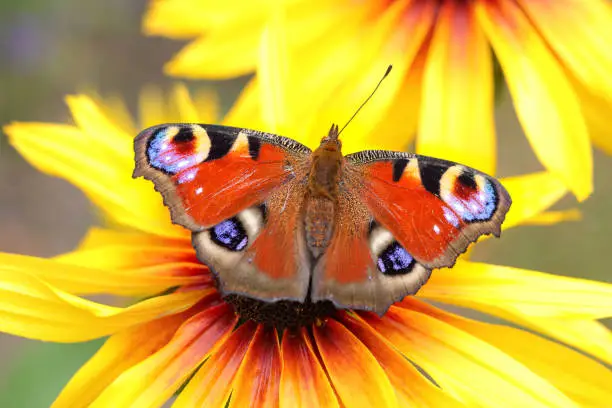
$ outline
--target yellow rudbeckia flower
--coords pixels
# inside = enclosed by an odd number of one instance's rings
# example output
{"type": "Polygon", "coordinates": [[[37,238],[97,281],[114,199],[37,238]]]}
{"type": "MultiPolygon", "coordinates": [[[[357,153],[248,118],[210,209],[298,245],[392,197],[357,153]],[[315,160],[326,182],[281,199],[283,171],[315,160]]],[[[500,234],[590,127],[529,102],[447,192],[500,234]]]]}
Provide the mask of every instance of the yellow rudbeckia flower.
{"type": "Polygon", "coordinates": [[[145,33],[180,39],[195,39],[167,64],[166,71],[171,75],[194,78],[226,78],[253,72],[257,64],[260,38],[270,20],[282,9],[287,20],[283,35],[292,50],[291,58],[296,68],[292,89],[305,100],[329,99],[329,118],[345,117],[388,64],[395,65],[395,78],[388,81],[384,97],[379,97],[378,108],[373,108],[361,122],[370,126],[363,132],[371,139],[382,133],[393,135],[406,146],[408,135],[418,134],[416,152],[440,157],[440,145],[445,146],[443,158],[465,163],[489,173],[494,173],[496,145],[493,111],[494,57],[498,60],[512,97],[517,115],[536,156],[547,169],[562,179],[579,199],[584,199],[592,192],[592,160],[591,143],[612,154],[612,141],[607,120],[612,112],[612,56],[612,8],[607,0],[565,0],[550,2],[527,0],[446,0],[350,1],[258,0],[249,2],[197,0],[157,0],[151,2],[143,23],[145,33]],[[312,82],[320,84],[313,90],[312,82]]]}
{"type": "MultiPolygon", "coordinates": [[[[437,270],[419,294],[396,304],[381,318],[371,313],[340,310],[318,323],[283,331],[251,321],[241,322],[232,305],[220,297],[209,269],[197,261],[188,232],[171,224],[169,214],[150,183],[132,179],[134,128],[102,103],[81,94],[66,98],[76,124],[16,123],[4,127],[13,146],[43,172],[63,177],[79,186],[117,228],[93,228],[77,250],[51,259],[0,253],[0,330],[23,337],[58,342],[78,342],[110,335],[105,344],[75,375],[56,400],[53,407],[160,407],[186,382],[173,407],[225,407],[275,407],[384,407],[415,406],[554,407],[603,406],[612,400],[612,373],[591,357],[533,333],[503,324],[481,323],[430,305],[428,300],[480,310],[544,334],[606,362],[612,363],[612,338],[596,319],[612,316],[612,285],[516,268],[460,260],[453,269],[437,270]],[[95,293],[144,298],[128,307],[112,307],[84,298],[95,293]]],[[[564,217],[544,211],[567,192],[563,184],[548,172],[502,179],[514,200],[504,228],[564,217]]],[[[143,95],[140,127],[167,121],[214,122],[214,103],[204,101],[198,106],[181,85],[174,92],[171,115],[151,89],[143,95]]]]}

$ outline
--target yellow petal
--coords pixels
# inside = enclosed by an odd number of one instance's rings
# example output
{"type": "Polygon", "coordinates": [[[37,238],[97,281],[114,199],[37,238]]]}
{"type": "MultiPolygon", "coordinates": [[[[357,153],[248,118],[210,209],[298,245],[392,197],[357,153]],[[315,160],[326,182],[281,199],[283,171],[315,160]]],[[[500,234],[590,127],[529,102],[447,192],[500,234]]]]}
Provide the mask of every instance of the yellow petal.
{"type": "Polygon", "coordinates": [[[199,283],[203,284],[212,282],[209,270],[197,260],[191,243],[186,239],[171,239],[143,233],[108,230],[94,228],[89,231],[77,250],[54,258],[60,265],[54,268],[30,268],[29,272],[38,276],[61,289],[76,294],[99,293],[108,293],[128,295],[140,294],[146,296],[161,292],[170,287],[199,283]],[[92,274],[80,273],[72,273],[73,268],[68,265],[78,266],[92,270],[92,274]]]}
{"type": "Polygon", "coordinates": [[[496,145],[493,118],[493,78],[491,53],[483,31],[480,27],[472,9],[469,5],[451,2],[440,8],[436,28],[428,55],[424,77],[424,89],[419,131],[416,143],[417,153],[447,159],[471,166],[489,174],[495,174],[496,145]]]}
{"type": "Polygon", "coordinates": [[[96,98],[95,101],[106,116],[113,119],[113,123],[124,132],[130,134],[137,134],[139,129],[137,127],[123,97],[115,94],[104,98],[96,98]]]}
{"type": "Polygon", "coordinates": [[[500,407],[576,407],[569,399],[544,379],[532,373],[529,369],[495,347],[452,325],[421,313],[393,306],[382,319],[372,314],[363,314],[367,322],[387,339],[408,358],[426,371],[440,387],[468,405],[500,407]]]}
{"type": "Polygon", "coordinates": [[[556,276],[533,271],[463,261],[459,261],[452,270],[448,269],[437,270],[426,285],[420,290],[419,295],[426,298],[473,309],[508,320],[558,339],[574,347],[587,352],[608,363],[612,363],[612,334],[600,323],[591,319],[612,316],[612,285],[600,282],[556,276]]]}
{"type": "Polygon", "coordinates": [[[594,91],[587,88],[582,84],[578,82],[575,78],[571,78],[574,90],[580,100],[582,112],[585,117],[589,130],[590,136],[594,145],[601,149],[607,154],[612,155],[612,138],[609,126],[609,119],[612,112],[612,102],[605,96],[597,95],[594,91]]]}
{"type": "MultiPolygon", "coordinates": [[[[284,91],[284,96],[290,100],[292,115],[298,118],[299,123],[292,123],[291,133],[284,135],[295,139],[311,147],[316,147],[329,128],[331,121],[321,118],[322,104],[332,94],[340,78],[344,78],[346,67],[360,68],[356,62],[361,54],[360,43],[355,35],[362,27],[369,11],[375,6],[369,2],[361,7],[346,6],[339,4],[323,18],[335,23],[332,29],[310,46],[299,47],[293,43],[288,45],[290,58],[296,62],[291,65],[292,77],[297,80],[291,84],[290,89],[284,91]],[[342,28],[337,27],[338,16],[341,16],[342,28]],[[330,54],[335,57],[330,59],[330,54]]],[[[256,78],[249,82],[223,122],[232,125],[267,131],[261,104],[261,96],[260,81],[256,78]]],[[[316,16],[315,8],[302,7],[303,10],[291,8],[287,11],[288,15],[295,13],[301,18],[291,20],[292,25],[284,28],[290,37],[303,37],[305,33],[294,33],[304,22],[301,16],[308,15],[316,16]]],[[[385,65],[377,75],[383,75],[385,65]]],[[[333,117],[334,123],[339,121],[337,117],[333,117]]],[[[350,107],[351,113],[356,108],[350,107]]],[[[331,3],[326,3],[328,8],[331,3]]]]}
{"type": "Polygon", "coordinates": [[[612,43],[612,9],[608,1],[596,0],[583,1],[579,0],[556,0],[553,5],[525,0],[518,0],[519,4],[534,25],[545,39],[561,61],[591,90],[605,96],[612,102],[612,79],[609,74],[612,70],[612,55],[609,48],[612,43]]]}
{"type": "Polygon", "coordinates": [[[343,313],[340,319],[345,326],[369,349],[384,369],[392,384],[398,399],[399,406],[406,407],[412,406],[417,407],[455,407],[463,405],[460,401],[452,397],[423,376],[418,370],[383,337],[353,313],[343,313]]]}
{"type": "MultiPolygon", "coordinates": [[[[88,261],[77,266],[60,260],[53,261],[35,257],[0,253],[0,268],[4,271],[33,275],[66,292],[79,295],[92,294],[135,295],[146,296],[162,292],[169,288],[192,284],[211,283],[210,271],[204,265],[188,262],[170,262],[158,265],[128,269],[119,269],[96,264],[96,260],[117,257],[113,251],[102,250],[93,252],[89,251],[81,255],[87,255],[88,261]]],[[[133,256],[143,256],[144,254],[133,252],[133,256]]]]}
{"type": "Polygon", "coordinates": [[[96,399],[102,391],[126,370],[154,354],[167,344],[171,339],[180,325],[201,309],[196,306],[181,313],[163,317],[129,328],[110,337],[89,361],[83,365],[64,388],[53,404],[52,408],[82,408],[89,407],[92,401],[96,399]]]}
{"type": "Polygon", "coordinates": [[[289,126],[294,125],[293,121],[298,118],[293,118],[286,93],[291,92],[290,87],[291,80],[290,61],[288,57],[288,49],[286,36],[285,17],[282,9],[273,13],[270,21],[263,32],[259,53],[257,72],[258,79],[261,83],[260,90],[260,103],[263,108],[263,117],[267,132],[285,134],[289,126]]]}
{"type": "Polygon", "coordinates": [[[1,268],[0,273],[0,331],[33,339],[60,342],[73,342],[84,341],[115,333],[126,328],[155,319],[163,314],[178,313],[190,307],[201,298],[216,292],[214,289],[195,290],[175,293],[148,299],[125,308],[117,308],[86,300],[55,288],[37,277],[1,268]]]}
{"type": "MultiPolygon", "coordinates": [[[[577,319],[555,319],[534,317],[521,314],[515,313],[512,315],[506,313],[505,318],[506,318],[530,329],[538,331],[550,336],[578,349],[586,352],[594,356],[607,364],[612,364],[612,334],[608,328],[598,321],[577,319]]],[[[498,315],[504,317],[502,313],[497,313],[495,310],[493,313],[498,315]]]]}
{"type": "Polygon", "coordinates": [[[451,269],[441,269],[432,274],[430,281],[420,290],[419,295],[426,298],[473,308],[481,308],[485,304],[536,317],[583,319],[598,319],[612,316],[612,284],[582,279],[565,277],[517,268],[465,261],[460,261],[451,269]]]}
{"type": "Polygon", "coordinates": [[[612,390],[609,385],[612,384],[612,372],[599,363],[567,347],[525,331],[506,326],[483,323],[461,317],[436,308],[414,298],[406,298],[400,306],[424,313],[448,323],[483,340],[499,349],[525,365],[536,374],[546,379],[553,385],[569,397],[583,406],[602,407],[612,400],[612,390]]]}
{"type": "Polygon", "coordinates": [[[185,321],[166,345],[150,356],[122,373],[100,394],[89,407],[152,407],[161,406],[191,374],[201,362],[205,360],[213,348],[222,344],[230,333],[235,324],[237,319],[227,304],[223,303],[208,308],[185,321]]]}
{"type": "Polygon", "coordinates": [[[175,0],[160,0],[148,2],[148,7],[143,17],[142,25],[144,33],[148,35],[162,35],[174,39],[188,39],[204,33],[207,27],[203,19],[209,16],[206,7],[202,2],[175,0]]]}
{"type": "Polygon", "coordinates": [[[177,408],[206,407],[221,407],[225,405],[232,391],[232,382],[254,337],[256,326],[252,321],[248,321],[233,332],[227,340],[206,361],[189,382],[185,388],[179,395],[172,407],[177,408]]]}
{"type": "Polygon", "coordinates": [[[146,34],[153,35],[162,35],[176,39],[185,39],[226,27],[242,25],[257,28],[263,24],[265,16],[269,14],[271,9],[283,7],[284,3],[294,3],[294,1],[262,0],[252,0],[246,3],[239,0],[228,0],[224,1],[212,0],[191,1],[179,0],[159,0],[151,2],[143,20],[143,29],[146,34]]]}
{"type": "Polygon", "coordinates": [[[128,159],[132,159],[132,135],[127,134],[110,119],[93,99],[84,95],[66,96],[66,102],[72,114],[75,124],[87,135],[90,140],[103,144],[106,149],[112,152],[119,158],[128,159]]]}
{"type": "Polygon", "coordinates": [[[589,196],[593,188],[592,154],[586,126],[576,95],[559,63],[526,17],[513,2],[494,3],[488,2],[477,2],[476,6],[477,14],[501,64],[519,119],[538,158],[550,171],[559,176],[580,201],[589,196]]]}
{"type": "Polygon", "coordinates": [[[205,88],[203,89],[196,89],[193,95],[193,101],[201,123],[206,123],[213,124],[218,122],[220,118],[219,107],[219,94],[210,89],[205,88]]]}
{"type": "Polygon", "coordinates": [[[146,85],[139,94],[138,109],[139,107],[139,121],[140,125],[143,129],[152,126],[164,123],[170,123],[176,121],[176,119],[170,117],[168,108],[167,107],[167,98],[164,94],[161,88],[153,85],[146,85]]]}
{"type": "Polygon", "coordinates": [[[171,224],[168,210],[162,204],[161,196],[155,192],[150,182],[132,179],[131,175],[134,165],[133,159],[132,136],[103,123],[101,118],[95,118],[96,107],[91,99],[83,96],[71,99],[72,108],[80,122],[87,122],[87,117],[96,124],[100,122],[100,128],[111,133],[103,133],[88,124],[87,131],[65,125],[34,123],[14,123],[4,128],[11,142],[20,153],[41,171],[67,179],[83,190],[92,201],[99,206],[110,221],[149,232],[162,235],[180,236],[186,234],[183,230],[171,224]]]}
{"type": "Polygon", "coordinates": [[[377,124],[375,130],[370,133],[366,145],[370,144],[378,149],[394,150],[405,151],[409,150],[410,143],[414,142],[417,132],[419,115],[421,107],[423,75],[428,46],[424,44],[419,51],[404,78],[395,98],[380,121],[377,124]],[[386,135],[381,139],[379,135],[386,135]]]}
{"type": "Polygon", "coordinates": [[[382,134],[377,131],[377,124],[384,118],[386,112],[398,95],[401,86],[431,26],[435,12],[432,4],[412,5],[407,0],[394,2],[372,23],[356,28],[352,38],[353,44],[347,42],[346,49],[353,48],[357,58],[353,61],[345,61],[338,67],[343,70],[335,75],[343,80],[338,85],[334,84],[331,94],[320,109],[319,122],[326,124],[339,123],[341,127],[349,120],[366,98],[370,95],[390,64],[394,65],[393,69],[367,104],[352,120],[343,135],[343,150],[345,154],[366,149],[383,147],[395,149],[405,149],[409,140],[413,137],[413,129],[403,127],[403,123],[397,123],[399,138],[391,138],[395,135],[382,134]],[[367,30],[367,34],[362,31],[367,30]]]}
{"type": "Polygon", "coordinates": [[[89,256],[95,256],[96,251],[105,251],[109,256],[97,256],[94,261],[97,266],[109,268],[131,268],[157,265],[169,262],[196,262],[195,252],[188,236],[176,239],[137,232],[97,228],[91,228],[79,245],[78,250],[53,258],[65,263],[86,266],[90,265],[89,256]],[[140,251],[144,256],[135,256],[140,251]]]}
{"type": "Polygon", "coordinates": [[[173,86],[171,97],[171,105],[176,112],[177,120],[172,120],[176,122],[200,123],[199,113],[196,108],[189,92],[185,84],[181,83],[178,83],[173,86]]]}
{"type": "Polygon", "coordinates": [[[263,108],[261,105],[261,95],[260,82],[257,78],[253,78],[242,90],[240,94],[224,118],[223,123],[225,125],[239,127],[244,127],[262,131],[266,131],[263,116],[263,108]]]}
{"type": "Polygon", "coordinates": [[[258,44],[263,28],[261,23],[252,25],[245,24],[231,25],[221,30],[217,30],[190,43],[184,48],[169,62],[165,65],[164,70],[168,75],[195,79],[199,78],[218,79],[225,79],[247,74],[255,70],[258,44]]]}
{"type": "Polygon", "coordinates": [[[512,205],[507,215],[503,225],[505,229],[516,226],[536,216],[544,211],[554,204],[567,193],[567,189],[564,183],[557,177],[551,173],[547,172],[540,172],[525,175],[505,178],[500,180],[509,193],[512,200],[512,205]]]}

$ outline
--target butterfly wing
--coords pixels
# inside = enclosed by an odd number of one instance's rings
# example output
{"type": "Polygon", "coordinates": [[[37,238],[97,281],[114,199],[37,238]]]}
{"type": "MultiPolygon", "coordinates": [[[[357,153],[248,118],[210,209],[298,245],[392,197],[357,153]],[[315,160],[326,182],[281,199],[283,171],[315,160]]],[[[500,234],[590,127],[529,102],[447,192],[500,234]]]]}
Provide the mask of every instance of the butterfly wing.
{"type": "Polygon", "coordinates": [[[325,256],[315,268],[313,283],[313,299],[331,299],[339,305],[370,309],[382,313],[394,302],[417,291],[428,278],[432,269],[452,266],[460,254],[466,251],[469,244],[485,234],[500,234],[502,222],[511,203],[508,193],[497,180],[478,171],[455,163],[406,153],[382,151],[364,151],[347,156],[342,183],[342,194],[352,204],[339,207],[342,215],[336,229],[334,241],[325,256]]]}
{"type": "Polygon", "coordinates": [[[275,300],[280,298],[303,299],[307,296],[310,265],[304,257],[299,235],[295,232],[299,225],[299,206],[309,165],[310,149],[290,139],[266,133],[245,129],[221,126],[192,124],[165,124],[144,130],[135,138],[136,166],[134,177],[141,176],[154,182],[156,188],[162,195],[174,222],[193,231],[193,243],[199,259],[210,267],[220,278],[221,290],[225,293],[245,293],[266,300],[275,300]]]}

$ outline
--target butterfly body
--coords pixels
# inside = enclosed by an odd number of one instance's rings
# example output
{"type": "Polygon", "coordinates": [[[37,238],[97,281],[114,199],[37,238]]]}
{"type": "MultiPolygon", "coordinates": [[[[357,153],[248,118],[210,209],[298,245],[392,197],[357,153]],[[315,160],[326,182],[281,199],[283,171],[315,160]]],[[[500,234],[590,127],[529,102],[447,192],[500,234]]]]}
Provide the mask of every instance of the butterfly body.
{"type": "Polygon", "coordinates": [[[318,149],[313,152],[310,172],[308,176],[308,187],[303,206],[305,232],[307,245],[313,257],[318,258],[328,246],[331,240],[337,211],[338,199],[340,193],[339,186],[342,174],[343,158],[341,151],[341,144],[338,138],[338,127],[332,127],[328,136],[322,142],[318,149]]]}
{"type": "Polygon", "coordinates": [[[477,171],[455,163],[401,152],[365,151],[343,156],[337,126],[333,127],[314,152],[291,139],[252,130],[210,125],[168,124],[146,129],[135,139],[136,175],[152,180],[169,208],[174,222],[192,231],[192,240],[199,259],[210,267],[218,277],[219,289],[225,294],[237,294],[268,302],[286,301],[307,302],[332,301],[337,307],[373,310],[381,314],[394,302],[416,292],[429,277],[432,269],[451,266],[468,245],[484,234],[499,234],[502,221],[510,205],[510,197],[498,181],[477,171]]]}

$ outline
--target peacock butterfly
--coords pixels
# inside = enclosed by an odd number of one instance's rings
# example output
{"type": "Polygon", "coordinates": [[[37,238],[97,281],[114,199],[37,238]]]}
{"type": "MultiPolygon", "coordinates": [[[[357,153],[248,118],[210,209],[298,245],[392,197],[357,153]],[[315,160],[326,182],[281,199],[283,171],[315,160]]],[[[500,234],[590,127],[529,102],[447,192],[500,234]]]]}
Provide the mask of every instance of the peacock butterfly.
{"type": "Polygon", "coordinates": [[[502,222],[512,202],[508,193],[497,180],[478,171],[453,162],[401,152],[370,150],[342,156],[338,127],[334,124],[315,151],[291,139],[259,131],[223,126],[196,124],[164,124],[143,130],[135,139],[136,165],[133,177],[142,176],[154,183],[170,210],[173,222],[192,231],[192,242],[199,259],[216,274],[222,294],[237,294],[268,302],[287,300],[302,302],[332,301],[336,307],[369,310],[382,314],[395,302],[417,291],[428,280],[432,269],[452,266],[458,256],[483,234],[500,234],[502,222]]]}

